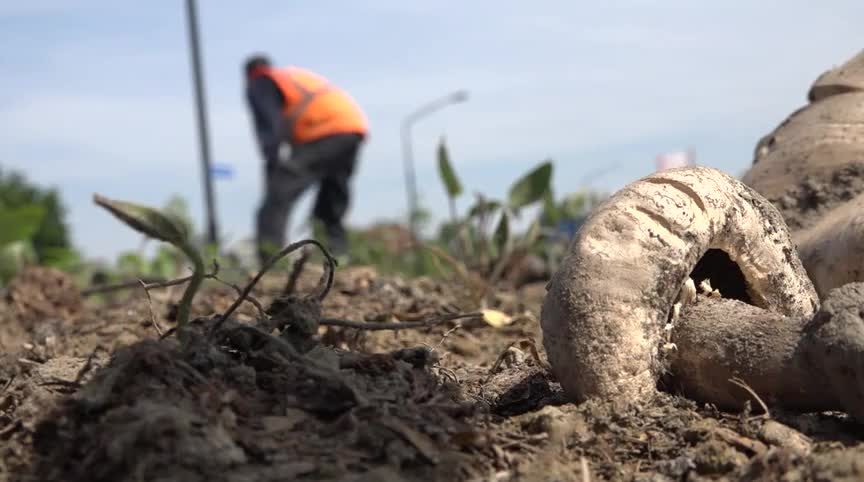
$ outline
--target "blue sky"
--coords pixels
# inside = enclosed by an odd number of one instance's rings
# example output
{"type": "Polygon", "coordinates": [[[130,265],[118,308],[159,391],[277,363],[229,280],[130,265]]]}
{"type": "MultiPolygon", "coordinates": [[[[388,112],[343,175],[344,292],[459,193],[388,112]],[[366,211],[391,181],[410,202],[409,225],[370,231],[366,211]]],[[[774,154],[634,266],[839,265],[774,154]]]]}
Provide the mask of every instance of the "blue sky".
{"type": "MultiPolygon", "coordinates": [[[[405,203],[398,129],[400,120],[418,105],[459,88],[470,90],[470,101],[441,111],[417,124],[414,138],[423,202],[441,216],[447,208],[433,162],[436,139],[446,135],[456,167],[470,191],[502,196],[513,179],[544,158],[555,159],[557,192],[577,190],[584,176],[604,166],[617,166],[592,184],[610,191],[651,172],[656,154],[693,146],[699,162],[738,175],[748,167],[756,140],[804,102],[807,87],[818,74],[855,54],[864,44],[858,20],[864,15],[862,0],[837,0],[820,4],[811,0],[699,2],[688,0],[553,1],[419,0],[310,1],[198,0],[214,160],[234,166],[236,177],[216,184],[222,233],[238,240],[252,234],[252,215],[260,197],[260,166],[242,93],[241,61],[251,52],[265,51],[278,63],[300,65],[315,70],[350,91],[367,112],[372,130],[354,186],[356,195],[348,222],[357,225],[402,217],[405,203]]],[[[92,192],[159,206],[175,193],[185,194],[198,221],[203,217],[199,164],[183,2],[114,0],[0,0],[0,166],[24,171],[36,182],[59,187],[68,206],[75,241],[89,255],[109,256],[138,246],[140,238],[91,205],[92,192]]],[[[294,226],[309,212],[309,195],[296,211],[294,226]]]]}

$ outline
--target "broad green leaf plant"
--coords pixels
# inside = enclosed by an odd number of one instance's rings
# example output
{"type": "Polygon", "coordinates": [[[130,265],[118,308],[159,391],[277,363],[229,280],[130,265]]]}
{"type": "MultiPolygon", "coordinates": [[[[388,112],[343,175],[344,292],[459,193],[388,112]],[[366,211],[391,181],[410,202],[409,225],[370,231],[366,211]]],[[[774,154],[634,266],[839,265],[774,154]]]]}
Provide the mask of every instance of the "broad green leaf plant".
{"type": "Polygon", "coordinates": [[[540,219],[534,220],[525,234],[519,237],[514,236],[511,227],[513,219],[518,219],[523,210],[544,200],[551,189],[553,165],[549,160],[542,162],[518,179],[510,186],[506,200],[491,199],[478,193],[476,202],[469,208],[464,218],[459,217],[455,203],[463,193],[463,186],[452,164],[445,139],[439,141],[437,153],[439,173],[450,205],[451,223],[448,233],[456,238],[449,241],[461,247],[463,261],[469,268],[494,282],[514,256],[529,251],[540,239],[540,219]],[[496,225],[489,233],[494,220],[496,225]]]}
{"type": "Polygon", "coordinates": [[[455,222],[457,217],[455,201],[463,192],[463,188],[461,183],[454,170],[450,161],[449,153],[443,137],[439,143],[437,152],[439,172],[445,188],[449,202],[451,221],[455,222]]]}
{"type": "Polygon", "coordinates": [[[103,208],[130,227],[151,238],[170,244],[184,253],[193,264],[193,273],[181,300],[178,306],[177,319],[178,332],[189,322],[192,302],[205,277],[205,269],[202,257],[198,250],[189,239],[190,235],[187,225],[180,221],[178,217],[163,213],[155,209],[123,201],[113,200],[96,194],[93,199],[96,204],[103,208]]]}

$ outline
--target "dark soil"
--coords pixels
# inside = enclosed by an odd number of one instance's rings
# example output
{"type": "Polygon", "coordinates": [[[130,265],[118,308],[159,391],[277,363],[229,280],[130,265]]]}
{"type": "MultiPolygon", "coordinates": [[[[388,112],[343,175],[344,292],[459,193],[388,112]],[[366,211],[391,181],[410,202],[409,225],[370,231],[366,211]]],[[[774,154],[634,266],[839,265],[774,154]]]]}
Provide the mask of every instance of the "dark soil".
{"type": "MultiPolygon", "coordinates": [[[[155,326],[146,297],[140,289],[102,305],[81,301],[70,287],[53,294],[36,280],[63,278],[56,272],[30,272],[26,282],[11,286],[0,314],[0,481],[281,481],[285,480],[368,481],[430,480],[434,481],[735,480],[863,480],[864,476],[864,431],[842,414],[785,414],[772,410],[773,420],[722,412],[669,393],[632,407],[592,401],[577,406],[567,403],[546,369],[537,319],[544,291],[542,283],[499,292],[492,307],[514,316],[512,324],[496,329],[478,320],[456,321],[413,330],[361,331],[350,328],[321,327],[313,339],[300,340],[290,321],[261,324],[255,307],[248,303],[208,341],[204,335],[237,295],[230,289],[210,286],[195,303],[196,316],[185,351],[174,335],[160,341],[158,333],[172,326],[167,316],[181,289],[152,291],[155,326]]],[[[323,318],[363,321],[420,320],[463,310],[463,291],[456,284],[424,279],[406,280],[379,276],[371,269],[340,269],[334,289],[323,303],[323,318]]],[[[286,279],[273,275],[254,294],[267,307],[286,279]]],[[[311,292],[320,273],[310,270],[301,278],[300,291],[311,292]]]]}

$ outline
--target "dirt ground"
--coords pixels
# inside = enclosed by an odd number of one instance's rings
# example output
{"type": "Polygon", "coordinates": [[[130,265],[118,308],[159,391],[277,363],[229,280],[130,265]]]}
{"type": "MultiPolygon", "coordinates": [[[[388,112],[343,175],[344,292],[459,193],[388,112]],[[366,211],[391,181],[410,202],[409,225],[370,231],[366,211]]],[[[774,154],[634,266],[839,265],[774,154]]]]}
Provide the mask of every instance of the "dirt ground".
{"type": "MultiPolygon", "coordinates": [[[[496,328],[476,319],[462,319],[419,329],[370,331],[343,327],[321,327],[312,341],[296,336],[303,327],[274,322],[254,328],[257,310],[245,303],[234,320],[224,324],[210,343],[203,335],[237,296],[230,288],[212,286],[196,301],[197,331],[184,349],[173,335],[160,341],[159,333],[171,327],[171,300],[178,300],[181,288],[152,290],[152,307],[141,289],[98,304],[80,297],[62,274],[37,268],[10,286],[0,309],[0,481],[393,481],[782,480],[864,480],[864,430],[839,413],[795,414],[772,412],[770,421],[756,413],[728,414],[669,393],[633,407],[600,403],[568,404],[546,370],[538,321],[543,283],[498,293],[495,308],[513,316],[512,323],[496,328]]],[[[323,319],[375,322],[428,319],[456,311],[462,293],[453,283],[379,276],[369,268],[338,270],[335,287],[323,303],[323,319]]],[[[288,276],[273,274],[253,293],[264,307],[270,306],[288,276]]],[[[297,292],[313,292],[321,272],[308,268],[297,292]]]]}

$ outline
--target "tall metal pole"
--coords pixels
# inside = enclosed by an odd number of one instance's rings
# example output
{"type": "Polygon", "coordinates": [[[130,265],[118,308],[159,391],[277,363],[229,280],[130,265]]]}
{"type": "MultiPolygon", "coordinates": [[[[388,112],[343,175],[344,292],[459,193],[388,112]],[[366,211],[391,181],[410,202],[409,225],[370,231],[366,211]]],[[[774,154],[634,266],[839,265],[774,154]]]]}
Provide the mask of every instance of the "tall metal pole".
{"type": "Polygon", "coordinates": [[[203,172],[203,188],[205,196],[205,201],[207,224],[207,239],[209,244],[218,246],[218,233],[213,185],[212,178],[210,153],[205,94],[201,63],[198,26],[195,0],[186,0],[189,40],[196,102],[197,120],[199,135],[200,154],[203,172]]]}
{"type": "Polygon", "coordinates": [[[410,233],[414,239],[418,239],[419,235],[416,220],[418,205],[418,196],[411,135],[411,128],[416,121],[449,105],[464,102],[468,99],[468,92],[461,90],[449,94],[444,97],[437,99],[422,106],[407,116],[402,122],[400,132],[402,141],[406,191],[410,233]]]}

